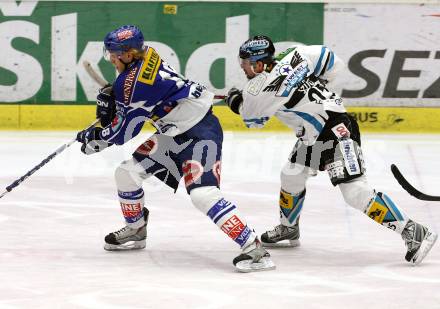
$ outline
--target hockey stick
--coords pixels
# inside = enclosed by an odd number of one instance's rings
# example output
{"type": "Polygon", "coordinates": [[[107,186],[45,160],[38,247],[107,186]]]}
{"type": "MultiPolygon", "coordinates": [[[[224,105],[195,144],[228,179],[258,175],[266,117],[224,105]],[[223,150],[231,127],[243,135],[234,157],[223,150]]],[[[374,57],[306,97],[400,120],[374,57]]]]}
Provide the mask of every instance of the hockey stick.
{"type": "MultiPolygon", "coordinates": [[[[57,149],[51,154],[47,157],[39,164],[29,171],[24,175],[18,179],[14,181],[11,185],[7,186],[5,190],[0,196],[0,198],[1,198],[18,186],[25,180],[32,175],[38,170],[45,165],[59,154],[76,142],[76,136],[75,138],[68,142],[64,144],[57,149]]],[[[86,129],[88,129],[96,125],[99,121],[99,119],[97,119],[86,129]]]]}
{"type": "Polygon", "coordinates": [[[83,63],[83,65],[86,71],[92,79],[96,82],[102,87],[103,87],[109,84],[106,80],[93,69],[90,63],[86,60],[84,60],[83,63]]]}
{"type": "MultiPolygon", "coordinates": [[[[86,60],[84,60],[83,63],[83,65],[86,71],[92,79],[96,82],[102,87],[103,87],[110,84],[99,74],[94,70],[90,63],[86,60]]],[[[214,95],[214,99],[224,100],[228,97],[225,95],[214,95]]]]}
{"type": "Polygon", "coordinates": [[[418,199],[428,201],[440,201],[440,196],[434,196],[425,194],[419,191],[410,184],[404,177],[399,170],[396,165],[392,164],[391,166],[391,170],[394,176],[400,185],[411,195],[418,199]]]}

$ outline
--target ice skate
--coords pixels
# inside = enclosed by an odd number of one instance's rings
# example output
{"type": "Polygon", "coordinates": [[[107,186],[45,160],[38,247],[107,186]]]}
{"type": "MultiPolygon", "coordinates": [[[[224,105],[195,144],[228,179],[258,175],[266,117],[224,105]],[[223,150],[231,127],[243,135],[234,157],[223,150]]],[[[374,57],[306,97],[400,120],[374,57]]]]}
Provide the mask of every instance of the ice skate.
{"type": "Polygon", "coordinates": [[[281,224],[277,226],[272,230],[266,232],[261,235],[261,241],[264,247],[295,247],[300,245],[299,236],[300,238],[299,226],[298,219],[294,226],[290,227],[285,226],[281,224]]]}
{"type": "Polygon", "coordinates": [[[126,226],[119,230],[108,234],[105,238],[105,242],[104,249],[109,251],[113,251],[132,250],[141,249],[145,248],[146,244],[147,231],[146,229],[148,222],[149,213],[148,209],[144,207],[143,209],[144,213],[144,225],[139,228],[134,229],[126,226]]]}
{"type": "Polygon", "coordinates": [[[406,260],[414,265],[420,264],[425,257],[436,242],[438,235],[430,230],[426,227],[411,220],[409,220],[404,229],[402,233],[402,237],[404,240],[408,250],[405,257],[406,260]]]}
{"type": "Polygon", "coordinates": [[[243,249],[242,253],[233,260],[233,263],[239,272],[251,272],[260,271],[271,270],[275,269],[275,265],[271,259],[269,253],[262,246],[260,241],[256,237],[255,241],[243,249]]]}

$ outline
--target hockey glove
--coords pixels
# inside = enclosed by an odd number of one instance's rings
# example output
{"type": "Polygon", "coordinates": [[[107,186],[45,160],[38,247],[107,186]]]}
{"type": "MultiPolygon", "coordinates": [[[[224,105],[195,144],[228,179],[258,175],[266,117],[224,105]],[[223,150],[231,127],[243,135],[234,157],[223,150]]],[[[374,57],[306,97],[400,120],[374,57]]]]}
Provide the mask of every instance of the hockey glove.
{"type": "Polygon", "coordinates": [[[97,97],[97,102],[96,117],[100,119],[101,127],[105,127],[111,123],[114,118],[116,114],[116,108],[115,97],[113,91],[112,85],[109,84],[99,90],[99,93],[97,97]]]}
{"type": "Polygon", "coordinates": [[[240,107],[243,101],[242,92],[236,88],[231,88],[228,93],[226,100],[226,102],[232,111],[237,114],[240,114],[240,107]]]}
{"type": "Polygon", "coordinates": [[[99,152],[108,147],[112,145],[112,143],[109,143],[101,139],[101,134],[100,134],[103,129],[99,127],[93,127],[82,131],[78,133],[76,138],[78,142],[82,143],[81,150],[83,153],[88,155],[99,152]]]}

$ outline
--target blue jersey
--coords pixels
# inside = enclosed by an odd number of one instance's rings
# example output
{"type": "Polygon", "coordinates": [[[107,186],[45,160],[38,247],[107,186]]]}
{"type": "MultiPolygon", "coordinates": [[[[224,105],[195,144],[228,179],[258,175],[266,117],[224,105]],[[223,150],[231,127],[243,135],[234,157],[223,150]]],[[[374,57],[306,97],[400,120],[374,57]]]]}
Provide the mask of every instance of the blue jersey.
{"type": "Polygon", "coordinates": [[[149,47],[146,51],[143,59],[131,63],[117,78],[113,86],[116,100],[117,112],[113,122],[102,130],[101,137],[105,141],[119,145],[123,144],[138,134],[147,120],[152,120],[161,133],[171,136],[175,136],[185,132],[194,126],[204,117],[211,107],[214,95],[203,86],[187,79],[173,69],[170,65],[165,62],[153,48],[149,47]]]}

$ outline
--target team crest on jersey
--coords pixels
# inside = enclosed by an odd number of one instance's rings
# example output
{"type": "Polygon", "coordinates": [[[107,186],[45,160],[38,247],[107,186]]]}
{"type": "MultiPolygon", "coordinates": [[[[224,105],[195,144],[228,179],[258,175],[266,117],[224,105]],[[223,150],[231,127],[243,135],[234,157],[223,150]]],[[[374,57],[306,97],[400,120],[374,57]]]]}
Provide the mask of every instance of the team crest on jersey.
{"type": "Polygon", "coordinates": [[[161,59],[159,55],[154,49],[150,47],[148,50],[147,54],[144,58],[143,64],[140,73],[138,77],[138,81],[149,85],[153,85],[158,71],[161,63],[161,59]]]}
{"type": "Polygon", "coordinates": [[[306,76],[309,71],[306,62],[302,62],[301,64],[297,66],[293,69],[291,74],[288,75],[285,79],[283,83],[283,85],[277,93],[276,96],[287,97],[288,97],[292,90],[299,86],[306,76]]]}
{"type": "Polygon", "coordinates": [[[286,75],[290,75],[288,74],[293,70],[290,64],[285,64],[281,65],[278,69],[278,74],[288,76],[286,75]]]}
{"type": "Polygon", "coordinates": [[[284,80],[287,76],[285,75],[280,75],[275,79],[267,86],[263,89],[263,92],[277,92],[280,88],[284,80]]]}
{"type": "Polygon", "coordinates": [[[295,51],[289,63],[281,62],[277,68],[277,76],[269,85],[264,88],[263,92],[276,92],[275,96],[280,97],[288,97],[293,90],[301,86],[306,77],[309,70],[307,66],[307,62],[303,59],[299,53],[295,51]]]}

